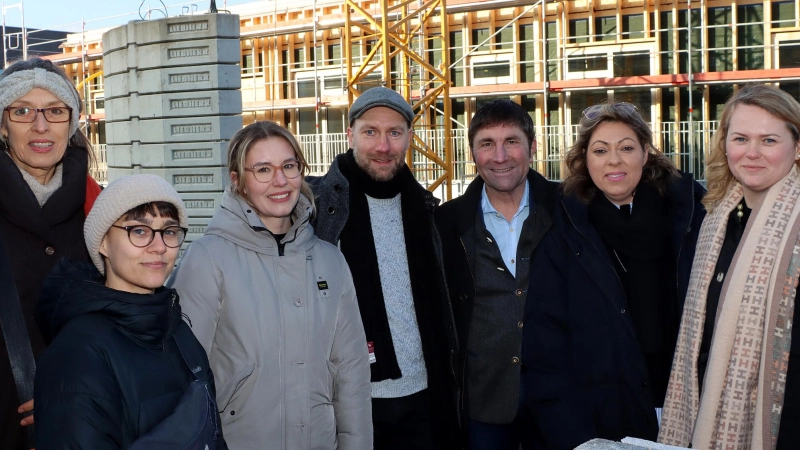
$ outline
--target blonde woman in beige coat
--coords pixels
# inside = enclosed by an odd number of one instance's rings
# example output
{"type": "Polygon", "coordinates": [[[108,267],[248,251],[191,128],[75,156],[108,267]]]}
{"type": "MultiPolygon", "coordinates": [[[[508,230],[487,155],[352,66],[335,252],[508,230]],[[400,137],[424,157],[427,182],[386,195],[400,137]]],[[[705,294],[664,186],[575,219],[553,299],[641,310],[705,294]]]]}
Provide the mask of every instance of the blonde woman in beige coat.
{"type": "Polygon", "coordinates": [[[191,328],[207,352],[216,380],[218,401],[226,440],[231,449],[372,449],[372,439],[370,371],[366,341],[349,268],[338,248],[317,238],[309,221],[314,213],[313,196],[304,179],[305,161],[296,139],[284,128],[272,122],[256,122],[236,133],[229,146],[229,167],[232,181],[204,236],[190,245],[170,283],[179,293],[191,328]]]}

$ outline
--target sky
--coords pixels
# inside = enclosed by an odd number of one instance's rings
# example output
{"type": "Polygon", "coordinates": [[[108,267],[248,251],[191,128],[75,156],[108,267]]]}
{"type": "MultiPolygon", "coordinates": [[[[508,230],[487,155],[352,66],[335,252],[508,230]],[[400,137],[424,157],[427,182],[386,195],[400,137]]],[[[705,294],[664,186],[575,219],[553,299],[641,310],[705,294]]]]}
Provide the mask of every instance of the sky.
{"type": "MultiPolygon", "coordinates": [[[[24,20],[26,28],[37,28],[52,29],[73,32],[81,32],[81,21],[85,20],[87,30],[120,25],[139,18],[139,9],[141,4],[142,14],[147,14],[148,8],[152,9],[151,18],[155,19],[165,17],[162,13],[154,10],[164,10],[164,4],[170,17],[188,13],[190,9],[200,13],[207,11],[211,0],[198,0],[191,2],[184,0],[162,0],[136,0],[1,0],[4,8],[4,18],[6,26],[20,26],[22,22],[21,10],[17,5],[21,4],[24,11],[24,20]]],[[[218,9],[223,9],[224,5],[231,6],[247,3],[252,3],[257,0],[216,0],[218,9]]]]}

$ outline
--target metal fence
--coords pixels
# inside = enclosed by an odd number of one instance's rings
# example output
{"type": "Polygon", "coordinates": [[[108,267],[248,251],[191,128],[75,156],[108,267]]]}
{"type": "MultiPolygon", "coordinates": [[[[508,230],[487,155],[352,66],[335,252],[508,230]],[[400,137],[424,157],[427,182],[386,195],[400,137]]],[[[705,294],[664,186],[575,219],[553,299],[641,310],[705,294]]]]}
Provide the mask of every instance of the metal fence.
{"type": "MultiPolygon", "coordinates": [[[[718,121],[706,122],[664,122],[654,128],[654,142],[658,149],[665,153],[683,171],[693,173],[698,180],[704,180],[704,159],[712,137],[718,126],[718,121]]],[[[573,143],[577,133],[577,126],[536,126],[537,147],[532,164],[533,168],[549,179],[560,180],[565,176],[564,155],[573,143]]],[[[335,157],[348,149],[347,135],[343,133],[297,135],[312,175],[324,175],[335,157]]],[[[454,174],[453,185],[453,196],[459,196],[477,173],[469,148],[466,129],[455,129],[450,135],[454,174]]],[[[428,187],[443,174],[443,169],[421,154],[414,153],[412,167],[416,177],[423,186],[428,187]]],[[[96,162],[90,169],[91,175],[102,185],[107,184],[106,145],[94,145],[96,162]]],[[[431,150],[444,160],[444,136],[441,130],[425,130],[414,133],[427,144],[431,150]]]]}

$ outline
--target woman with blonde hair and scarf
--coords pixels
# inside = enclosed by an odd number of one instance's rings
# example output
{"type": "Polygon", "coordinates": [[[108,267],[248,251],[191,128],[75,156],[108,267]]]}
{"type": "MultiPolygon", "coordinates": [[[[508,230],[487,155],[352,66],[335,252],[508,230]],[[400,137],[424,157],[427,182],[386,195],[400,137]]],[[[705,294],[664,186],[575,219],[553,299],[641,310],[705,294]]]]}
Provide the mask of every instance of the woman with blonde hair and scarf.
{"type": "Polygon", "coordinates": [[[800,338],[792,342],[792,327],[800,264],[800,104],[787,93],[767,85],[748,85],[735,93],[726,103],[707,163],[708,194],[703,200],[708,212],[701,228],[669,383],[659,435],[660,442],[678,446],[705,449],[779,449],[800,448],[800,365],[800,338]]]}

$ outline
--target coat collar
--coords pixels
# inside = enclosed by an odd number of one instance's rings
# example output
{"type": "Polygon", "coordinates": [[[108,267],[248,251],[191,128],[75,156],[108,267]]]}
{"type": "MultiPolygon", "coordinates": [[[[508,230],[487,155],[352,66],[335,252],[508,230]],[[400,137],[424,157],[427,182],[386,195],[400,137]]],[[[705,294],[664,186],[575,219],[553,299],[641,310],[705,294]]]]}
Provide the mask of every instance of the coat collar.
{"type": "MultiPolygon", "coordinates": [[[[251,251],[271,256],[279,256],[279,251],[277,243],[253,209],[243,198],[232,192],[232,187],[224,190],[221,207],[217,210],[209,223],[206,234],[219,236],[251,251]]],[[[313,246],[317,239],[310,224],[313,208],[309,199],[300,194],[292,215],[293,223],[283,240],[285,247],[285,254],[307,251],[313,246]]]]}

